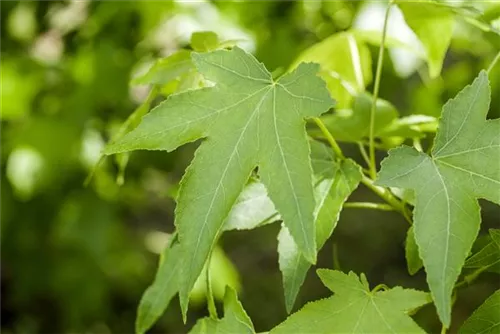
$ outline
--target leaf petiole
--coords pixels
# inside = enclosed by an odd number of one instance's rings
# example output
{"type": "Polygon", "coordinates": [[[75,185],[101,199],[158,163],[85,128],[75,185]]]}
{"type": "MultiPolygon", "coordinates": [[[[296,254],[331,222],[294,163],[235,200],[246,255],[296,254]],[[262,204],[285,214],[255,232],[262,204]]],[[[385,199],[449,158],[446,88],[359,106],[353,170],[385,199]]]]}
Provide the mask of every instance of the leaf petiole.
{"type": "Polygon", "coordinates": [[[214,319],[218,319],[217,309],[216,308],[213,294],[211,281],[210,272],[210,268],[212,256],[212,252],[211,251],[207,261],[206,274],[206,289],[207,305],[210,317],[214,319]]]}
{"type": "Polygon", "coordinates": [[[370,209],[386,211],[395,211],[396,209],[392,206],[388,204],[379,203],[365,202],[348,202],[344,204],[344,208],[355,208],[370,209]]]}
{"type": "Polygon", "coordinates": [[[345,157],[343,153],[332,135],[323,122],[320,118],[315,117],[313,119],[316,124],[320,129],[329,143],[337,157],[341,159],[345,159],[345,157]]]}
{"type": "Polygon", "coordinates": [[[500,51],[499,51],[489,66],[487,70],[487,72],[489,75],[491,71],[499,60],[500,60],[500,51]]]}
{"type": "Polygon", "coordinates": [[[376,102],[378,98],[380,85],[384,54],[386,36],[387,34],[388,21],[390,12],[393,2],[393,0],[390,0],[385,13],[382,35],[377,63],[376,73],[374,85],[373,95],[373,99],[370,112],[369,144],[370,168],[372,180],[376,178],[376,172],[375,149],[374,144],[375,122],[376,102]]]}

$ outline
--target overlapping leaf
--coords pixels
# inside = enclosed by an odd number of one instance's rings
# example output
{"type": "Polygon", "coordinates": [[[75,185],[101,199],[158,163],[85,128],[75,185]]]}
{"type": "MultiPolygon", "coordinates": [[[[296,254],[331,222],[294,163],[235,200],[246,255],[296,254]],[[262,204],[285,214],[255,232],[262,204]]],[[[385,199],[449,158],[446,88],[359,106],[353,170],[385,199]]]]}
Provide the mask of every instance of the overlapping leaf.
{"type": "Polygon", "coordinates": [[[224,221],[254,168],[259,166],[259,174],[272,200],[302,253],[309,261],[314,262],[316,257],[314,214],[314,201],[309,150],[304,127],[304,118],[319,115],[329,109],[333,103],[322,80],[316,76],[318,65],[304,64],[275,82],[265,67],[249,54],[236,47],[232,51],[221,50],[203,54],[193,53],[192,58],[198,70],[206,79],[216,82],[215,86],[171,96],[146,116],[138,127],[105,151],[109,154],[139,149],[163,150],[170,151],[188,142],[207,137],[198,150],[182,181],[176,211],[176,222],[182,249],[182,279],[180,289],[181,305],[185,316],[187,308],[188,295],[224,225],[224,221]]]}
{"type": "Polygon", "coordinates": [[[353,95],[364,91],[364,88],[372,81],[371,58],[370,51],[362,38],[358,37],[354,32],[344,32],[335,34],[312,46],[303,52],[292,67],[296,66],[301,62],[312,62],[319,63],[321,67],[320,75],[326,82],[331,95],[335,97],[339,107],[343,108],[348,107],[353,95]]]}
{"type": "Polygon", "coordinates": [[[458,334],[496,334],[500,332],[500,290],[497,290],[494,294],[489,297],[464,323],[460,329],[458,334]]]}
{"type": "MultiPolygon", "coordinates": [[[[330,150],[325,150],[325,145],[312,141],[312,155],[313,167],[316,179],[315,186],[316,208],[315,212],[316,224],[316,238],[318,250],[320,250],[331,235],[337,223],[342,206],[346,199],[357,187],[362,176],[360,168],[357,164],[350,160],[336,162],[330,150]]],[[[302,256],[297,247],[287,228],[283,226],[279,234],[278,239],[279,267],[282,273],[286,308],[289,313],[294,304],[299,291],[304,281],[311,264],[302,256]]]]}
{"type": "Polygon", "coordinates": [[[431,301],[427,293],[398,287],[385,291],[370,291],[365,277],[361,274],[361,279],[351,271],[348,275],[338,271],[319,269],[318,274],[325,285],[334,292],[333,296],[322,300],[309,303],[271,331],[270,334],[287,333],[425,333],[408,315],[409,312],[431,301]]]}
{"type": "Polygon", "coordinates": [[[273,222],[280,218],[279,214],[277,213],[273,203],[268,196],[266,188],[261,182],[255,181],[250,181],[245,187],[239,196],[236,202],[233,206],[224,225],[224,230],[247,230],[273,222]]]}
{"type": "Polygon", "coordinates": [[[489,242],[482,248],[476,253],[469,257],[465,263],[465,268],[474,269],[485,268],[489,271],[500,273],[500,230],[496,229],[490,229],[489,234],[489,242]]]}
{"type": "MultiPolygon", "coordinates": [[[[373,98],[370,94],[363,93],[356,96],[353,102],[352,109],[342,109],[338,110],[332,115],[327,115],[322,118],[325,124],[336,139],[342,141],[356,142],[368,136],[370,124],[370,111],[373,98]]],[[[376,106],[376,119],[374,127],[376,135],[380,132],[398,117],[398,112],[390,103],[378,98],[376,106]]]]}
{"type": "Polygon", "coordinates": [[[441,321],[448,327],[451,316],[451,294],[454,286],[479,230],[480,218],[477,198],[483,198],[500,205],[500,165],[492,162],[500,160],[500,120],[485,120],[489,108],[490,90],[486,72],[482,71],[470,86],[465,87],[457,96],[445,105],[431,156],[425,154],[408,147],[402,147],[389,151],[389,157],[383,161],[377,184],[382,185],[414,189],[416,197],[414,216],[415,237],[427,274],[427,278],[441,321]]]}
{"type": "Polygon", "coordinates": [[[241,304],[238,300],[235,291],[227,286],[224,299],[224,317],[220,319],[204,318],[199,320],[195,326],[191,329],[190,334],[232,334],[239,333],[244,334],[246,333],[251,334],[255,333],[252,322],[246,313],[241,304]]]}

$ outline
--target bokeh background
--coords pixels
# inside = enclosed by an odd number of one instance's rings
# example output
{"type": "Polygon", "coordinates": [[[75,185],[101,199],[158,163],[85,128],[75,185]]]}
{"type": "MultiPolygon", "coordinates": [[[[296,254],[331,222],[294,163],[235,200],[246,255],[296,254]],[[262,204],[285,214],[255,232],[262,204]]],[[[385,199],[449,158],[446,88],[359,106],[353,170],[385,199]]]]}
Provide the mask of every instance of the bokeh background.
{"type": "MultiPolygon", "coordinates": [[[[174,200],[178,183],[198,144],[187,145],[173,152],[133,152],[124,172],[118,169],[123,162],[108,159],[97,168],[90,183],[84,187],[84,181],[99,159],[100,151],[113,132],[147,96],[149,86],[130,84],[131,79],[145,71],[155,59],[189,46],[191,34],[197,31],[215,31],[221,40],[238,40],[272,71],[284,71],[305,48],[337,32],[349,29],[381,30],[385,3],[365,1],[285,1],[281,2],[139,1],[1,1],[1,333],[133,333],[136,309],[142,293],[153,280],[160,252],[173,229],[174,200]]],[[[442,104],[473,79],[481,69],[486,68],[500,47],[500,37],[457,19],[453,40],[446,57],[441,78],[429,79],[423,61],[407,53],[388,51],[383,70],[381,97],[395,104],[402,116],[414,113],[439,116],[442,104]]],[[[407,224],[398,213],[344,209],[333,237],[320,253],[318,266],[365,273],[373,285],[380,283],[426,289],[424,272],[411,277],[406,270],[404,247],[407,224]]],[[[267,331],[286,317],[276,249],[279,224],[272,224],[252,231],[229,232],[223,236],[217,258],[216,285],[232,284],[239,287],[239,297],[258,331],[267,331]]],[[[462,321],[500,285],[496,273],[484,273],[473,286],[460,290],[454,311],[453,333],[462,321]]],[[[206,311],[202,287],[197,289],[186,326],[182,322],[177,298],[173,300],[166,313],[152,329],[150,333],[185,333],[206,311]]],[[[311,270],[295,307],[330,294],[311,270]]],[[[490,228],[500,228],[500,208],[482,201],[482,235],[490,228]]],[[[433,334],[441,329],[432,306],[426,306],[414,316],[421,326],[433,334]]],[[[500,29],[500,3],[473,1],[487,20],[500,29]]],[[[493,99],[489,118],[500,117],[500,64],[491,76],[493,99]]],[[[394,19],[388,34],[412,43],[403,21],[394,19]]],[[[361,186],[351,197],[356,201],[378,200],[361,186]]],[[[355,145],[342,145],[347,153],[360,160],[355,145]]],[[[369,45],[374,71],[378,47],[369,45]]]]}

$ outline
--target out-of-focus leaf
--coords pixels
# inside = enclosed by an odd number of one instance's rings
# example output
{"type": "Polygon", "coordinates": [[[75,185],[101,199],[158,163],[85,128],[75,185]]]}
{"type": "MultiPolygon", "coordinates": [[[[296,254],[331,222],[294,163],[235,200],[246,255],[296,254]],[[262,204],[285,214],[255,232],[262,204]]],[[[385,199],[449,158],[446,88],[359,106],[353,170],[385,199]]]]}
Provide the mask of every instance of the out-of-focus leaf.
{"type": "Polygon", "coordinates": [[[500,332],[500,290],[498,290],[490,296],[464,323],[460,329],[458,334],[496,334],[500,332]]]}
{"type": "Polygon", "coordinates": [[[213,334],[217,333],[224,334],[244,334],[246,333],[251,334],[255,333],[251,320],[246,313],[238,299],[235,291],[227,286],[224,298],[224,317],[220,319],[204,318],[199,320],[189,333],[192,334],[213,334]]]}
{"type": "Polygon", "coordinates": [[[429,69],[429,73],[431,78],[439,76],[446,53],[450,43],[453,31],[454,19],[454,15],[449,9],[434,5],[428,1],[419,1],[415,2],[409,1],[399,1],[398,5],[403,13],[405,20],[408,25],[415,33],[421,42],[426,52],[426,57],[429,69]]]}
{"type": "Polygon", "coordinates": [[[335,34],[305,50],[296,60],[291,68],[295,68],[300,62],[312,62],[319,63],[321,67],[320,76],[324,79],[331,94],[331,96],[335,96],[338,108],[346,108],[349,106],[353,96],[363,91],[372,80],[371,57],[369,49],[362,40],[356,39],[355,33],[349,32],[344,32],[335,34]]]}
{"type": "Polygon", "coordinates": [[[391,137],[414,138],[424,137],[426,133],[434,133],[437,129],[438,120],[434,117],[425,115],[412,115],[396,119],[379,132],[376,136],[383,138],[391,137]]]}
{"type": "MultiPolygon", "coordinates": [[[[371,95],[367,93],[363,93],[355,97],[352,109],[342,109],[338,110],[332,115],[327,115],[322,117],[325,124],[335,138],[340,141],[357,142],[369,135],[370,125],[370,116],[371,106],[373,99],[371,95]]],[[[377,137],[386,127],[397,119],[398,113],[394,106],[387,101],[378,98],[376,106],[374,133],[377,137]]]]}
{"type": "Polygon", "coordinates": [[[214,32],[207,31],[205,32],[196,32],[192,34],[190,44],[194,51],[201,52],[206,52],[214,50],[220,45],[218,37],[214,32]]]}
{"type": "Polygon", "coordinates": [[[180,50],[168,57],[157,60],[154,64],[145,74],[135,78],[132,80],[132,84],[166,84],[190,72],[195,70],[191,58],[191,52],[187,50],[180,50]]]}
{"type": "MultiPolygon", "coordinates": [[[[36,9],[34,4],[30,2],[21,2],[11,11],[8,17],[7,24],[7,28],[9,35],[21,41],[27,42],[32,40],[35,35],[37,27],[36,15],[35,11],[36,9]]],[[[3,70],[3,63],[2,65],[2,72],[3,70]]]]}
{"type": "MultiPolygon", "coordinates": [[[[406,50],[410,51],[414,54],[421,58],[425,58],[425,54],[423,54],[421,50],[414,45],[406,43],[401,40],[391,36],[386,36],[384,46],[389,49],[393,48],[397,48],[406,50]]],[[[381,46],[380,45],[382,38],[382,31],[376,30],[352,30],[357,39],[364,41],[369,44],[377,46],[381,46]]]]}
{"type": "Polygon", "coordinates": [[[30,112],[32,102],[39,89],[39,82],[40,78],[35,74],[28,74],[24,73],[18,68],[14,62],[2,60],[1,70],[0,74],[1,78],[0,93],[1,106],[0,119],[14,119],[25,115],[30,112]]]}

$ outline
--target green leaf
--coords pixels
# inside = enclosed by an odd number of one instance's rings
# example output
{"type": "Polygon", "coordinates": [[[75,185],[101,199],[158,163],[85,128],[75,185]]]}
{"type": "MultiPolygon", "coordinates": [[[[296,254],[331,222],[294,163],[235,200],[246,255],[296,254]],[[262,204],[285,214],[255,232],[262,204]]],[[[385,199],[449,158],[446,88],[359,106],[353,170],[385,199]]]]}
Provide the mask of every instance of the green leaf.
{"type": "Polygon", "coordinates": [[[192,34],[190,44],[194,51],[203,52],[212,51],[216,49],[219,45],[219,41],[218,37],[216,33],[209,31],[204,32],[196,32],[192,34]]]}
{"type": "MultiPolygon", "coordinates": [[[[340,162],[335,162],[332,157],[328,160],[328,156],[324,156],[323,160],[328,161],[332,175],[318,179],[315,188],[316,207],[315,214],[317,249],[320,250],[331,235],[338,221],[341,209],[350,194],[357,188],[362,176],[360,168],[356,163],[351,160],[347,160],[340,162]]],[[[294,303],[308,271],[311,265],[301,254],[296,244],[290,234],[287,228],[283,226],[278,236],[279,267],[282,273],[286,308],[288,313],[292,310],[294,303]]],[[[312,154],[312,159],[317,161],[321,160],[321,156],[312,154]]],[[[315,142],[313,147],[326,145],[315,142]]],[[[319,151],[319,149],[313,149],[312,151],[319,151]]]]}
{"type": "Polygon", "coordinates": [[[162,260],[160,263],[155,279],[151,286],[147,288],[142,297],[138,307],[138,311],[136,321],[136,333],[145,333],[160,317],[163,314],[171,300],[178,291],[178,271],[180,268],[180,245],[176,243],[172,246],[166,247],[162,255],[162,260]]]}
{"type": "Polygon", "coordinates": [[[171,151],[181,145],[208,136],[198,149],[182,180],[176,210],[176,222],[182,249],[182,276],[180,298],[184,316],[187,310],[188,295],[222,229],[226,218],[255,167],[259,167],[259,175],[277,209],[305,257],[311,262],[315,262],[316,254],[312,176],[309,148],[304,127],[304,117],[317,116],[329,109],[333,103],[323,82],[316,74],[319,68],[316,64],[304,64],[275,83],[266,68],[252,56],[236,46],[232,51],[220,50],[204,54],[193,53],[192,58],[199,72],[209,80],[216,82],[216,86],[173,95],[145,116],[138,127],[108,149],[107,154],[117,153],[137,149],[146,149],[171,151]]]}
{"type": "Polygon", "coordinates": [[[398,5],[403,13],[405,21],[418,37],[422,44],[426,52],[426,57],[429,69],[429,74],[431,78],[439,76],[447,50],[450,44],[453,31],[454,21],[454,14],[448,9],[443,7],[437,6],[429,1],[399,1],[398,5]]]}
{"type": "MultiPolygon", "coordinates": [[[[421,58],[425,58],[425,55],[422,50],[412,43],[408,43],[404,41],[394,37],[390,36],[386,36],[385,39],[384,47],[389,49],[393,48],[397,48],[406,50],[411,52],[417,56],[421,58]]],[[[382,38],[382,31],[378,30],[352,30],[358,40],[363,41],[367,43],[375,46],[380,47],[381,42],[382,38]]]]}
{"type": "Polygon", "coordinates": [[[301,62],[312,62],[319,63],[321,67],[320,76],[324,79],[331,94],[337,101],[338,107],[345,108],[349,106],[352,96],[357,93],[362,92],[372,79],[371,58],[370,51],[362,39],[356,38],[355,34],[351,32],[342,32],[333,35],[305,50],[297,59],[292,68],[296,67],[301,62]]]}
{"type": "Polygon", "coordinates": [[[425,154],[408,147],[402,147],[389,151],[389,157],[383,161],[377,185],[414,189],[416,194],[414,217],[415,236],[427,274],[427,280],[441,320],[447,327],[450,323],[451,313],[451,294],[454,286],[479,230],[480,216],[477,198],[483,198],[500,205],[500,165],[490,162],[500,160],[500,119],[485,121],[491,99],[487,73],[483,70],[470,86],[465,87],[456,97],[445,104],[431,156],[425,154]]]}
{"type": "Polygon", "coordinates": [[[255,333],[252,322],[244,310],[241,304],[238,300],[235,291],[227,286],[224,299],[224,315],[223,319],[204,318],[199,320],[189,333],[192,334],[232,334],[236,333],[241,334],[247,333],[251,334],[255,333]]]}
{"type": "Polygon", "coordinates": [[[500,229],[490,229],[489,232],[489,234],[491,238],[496,244],[500,249],[500,229]]]}
{"type": "Polygon", "coordinates": [[[468,258],[465,263],[464,268],[473,269],[480,269],[478,268],[488,267],[488,271],[500,273],[500,230],[496,229],[490,229],[489,233],[489,237],[490,241],[482,248],[479,251],[468,258]]]}
{"type": "Polygon", "coordinates": [[[413,226],[408,229],[405,245],[405,252],[407,264],[408,272],[412,275],[416,274],[423,266],[423,263],[418,251],[418,247],[416,241],[415,242],[414,230],[413,226]]]}
{"type": "Polygon", "coordinates": [[[498,290],[490,296],[465,322],[459,330],[459,334],[496,334],[500,332],[500,290],[498,290]]]}
{"type": "Polygon", "coordinates": [[[187,50],[181,50],[165,58],[157,60],[154,64],[144,75],[137,77],[132,80],[132,84],[165,84],[170,82],[195,70],[194,64],[191,59],[191,52],[187,50]]]}
{"type": "MultiPolygon", "coordinates": [[[[341,141],[356,142],[369,135],[370,121],[371,105],[374,97],[367,93],[357,95],[353,103],[352,110],[346,109],[337,110],[334,115],[327,115],[322,117],[323,121],[332,134],[336,139],[341,141]]],[[[387,126],[397,119],[398,113],[394,106],[387,101],[378,98],[376,105],[374,132],[376,136],[387,126]]]]}
{"type": "Polygon", "coordinates": [[[398,287],[385,291],[370,291],[364,275],[360,278],[351,271],[348,275],[338,271],[319,269],[318,274],[325,285],[335,293],[332,297],[309,303],[271,331],[270,334],[287,333],[426,333],[408,316],[409,312],[429,302],[428,294],[415,290],[398,287]]]}
{"type": "Polygon", "coordinates": [[[247,230],[273,222],[280,219],[279,214],[277,213],[273,203],[268,196],[265,186],[260,182],[254,181],[250,181],[245,187],[239,196],[236,202],[233,206],[224,225],[224,230],[247,230]]]}

